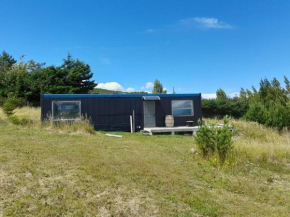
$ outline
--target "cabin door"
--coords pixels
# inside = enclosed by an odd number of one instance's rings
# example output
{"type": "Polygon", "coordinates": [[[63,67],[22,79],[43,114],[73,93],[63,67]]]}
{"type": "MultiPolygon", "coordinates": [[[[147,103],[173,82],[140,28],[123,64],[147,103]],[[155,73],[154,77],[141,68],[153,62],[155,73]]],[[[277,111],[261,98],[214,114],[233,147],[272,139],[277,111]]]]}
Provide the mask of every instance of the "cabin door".
{"type": "Polygon", "coordinates": [[[144,127],[154,127],[156,126],[155,119],[155,101],[143,101],[144,113],[144,127]]]}

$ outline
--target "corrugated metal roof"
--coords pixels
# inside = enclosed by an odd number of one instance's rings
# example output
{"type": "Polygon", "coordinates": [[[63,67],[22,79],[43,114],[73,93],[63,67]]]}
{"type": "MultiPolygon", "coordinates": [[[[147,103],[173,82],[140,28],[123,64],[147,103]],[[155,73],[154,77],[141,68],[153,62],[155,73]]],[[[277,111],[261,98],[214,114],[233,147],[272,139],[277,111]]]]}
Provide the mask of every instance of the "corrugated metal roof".
{"type": "MultiPolygon", "coordinates": [[[[139,94],[41,94],[41,97],[44,98],[94,98],[109,97],[122,98],[137,97],[141,98],[145,95],[139,94]]],[[[162,98],[163,97],[198,97],[202,95],[199,93],[197,94],[147,94],[146,97],[151,96],[158,96],[162,98]]]]}
{"type": "Polygon", "coordinates": [[[142,99],[146,101],[152,101],[161,100],[159,96],[143,96],[142,99]]]}

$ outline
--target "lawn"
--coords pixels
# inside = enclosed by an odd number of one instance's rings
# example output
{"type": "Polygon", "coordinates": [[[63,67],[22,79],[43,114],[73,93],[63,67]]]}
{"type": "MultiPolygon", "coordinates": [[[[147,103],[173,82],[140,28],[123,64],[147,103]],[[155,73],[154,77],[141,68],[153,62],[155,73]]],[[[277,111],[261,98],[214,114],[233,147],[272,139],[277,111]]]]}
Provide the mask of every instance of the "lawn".
{"type": "MultiPolygon", "coordinates": [[[[238,121],[234,122],[239,134],[235,141],[235,150],[231,159],[222,167],[215,164],[213,159],[205,160],[199,155],[190,151],[192,147],[196,148],[193,137],[180,135],[164,135],[150,136],[139,134],[121,133],[123,138],[106,137],[104,132],[90,134],[68,131],[59,131],[34,124],[23,126],[13,124],[0,112],[0,216],[290,216],[290,133],[286,131],[281,133],[262,127],[257,124],[238,121]]],[[[33,113],[20,111],[17,113],[28,115],[33,113]]]]}

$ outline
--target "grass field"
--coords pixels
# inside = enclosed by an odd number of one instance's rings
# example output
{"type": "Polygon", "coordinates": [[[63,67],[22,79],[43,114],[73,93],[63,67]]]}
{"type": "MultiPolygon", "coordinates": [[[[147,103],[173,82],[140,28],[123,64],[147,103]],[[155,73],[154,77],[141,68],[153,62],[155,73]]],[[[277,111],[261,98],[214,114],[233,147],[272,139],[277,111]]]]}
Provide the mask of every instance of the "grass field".
{"type": "Polygon", "coordinates": [[[80,131],[56,130],[49,127],[42,127],[37,123],[39,110],[24,109],[16,111],[16,115],[35,119],[34,124],[22,126],[10,123],[6,116],[0,111],[0,216],[290,216],[290,133],[286,131],[281,133],[263,127],[257,124],[238,121],[233,121],[240,135],[235,139],[235,149],[231,158],[224,167],[217,166],[214,159],[205,160],[190,151],[191,147],[195,147],[193,136],[171,135],[148,136],[140,134],[118,133],[123,135],[123,138],[116,138],[106,137],[104,133],[87,134],[80,131]]]}

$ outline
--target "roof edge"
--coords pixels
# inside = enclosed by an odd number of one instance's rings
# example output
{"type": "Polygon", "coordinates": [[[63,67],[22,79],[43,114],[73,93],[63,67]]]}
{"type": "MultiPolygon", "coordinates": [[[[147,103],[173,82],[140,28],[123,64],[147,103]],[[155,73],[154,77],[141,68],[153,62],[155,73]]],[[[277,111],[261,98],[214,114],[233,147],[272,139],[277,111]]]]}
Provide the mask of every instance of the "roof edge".
{"type": "Polygon", "coordinates": [[[196,93],[192,94],[41,94],[41,97],[44,98],[98,98],[102,97],[115,98],[122,98],[137,97],[141,98],[144,96],[150,96],[169,97],[197,97],[201,96],[201,93],[196,93]]]}

